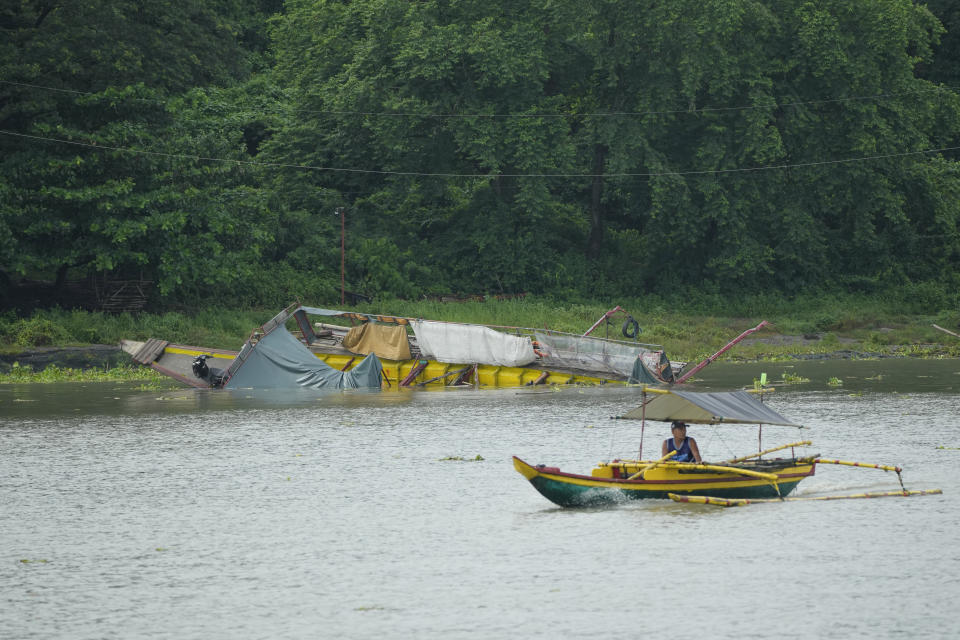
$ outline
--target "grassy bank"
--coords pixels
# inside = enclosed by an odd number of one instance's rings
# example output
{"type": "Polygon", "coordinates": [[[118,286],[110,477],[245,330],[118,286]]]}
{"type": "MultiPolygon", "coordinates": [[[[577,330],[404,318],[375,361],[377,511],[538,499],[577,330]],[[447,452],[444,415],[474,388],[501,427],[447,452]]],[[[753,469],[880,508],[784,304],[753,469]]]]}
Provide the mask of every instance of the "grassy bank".
{"type": "MultiPolygon", "coordinates": [[[[698,361],[710,356],[742,332],[766,320],[770,325],[753,334],[725,354],[724,358],[754,360],[786,358],[801,355],[825,355],[848,351],[889,355],[960,357],[960,339],[934,329],[933,323],[960,333],[960,310],[948,309],[925,314],[904,312],[904,306],[883,299],[851,297],[802,298],[791,301],[760,298],[741,299],[734,304],[708,300],[693,304],[677,301],[671,304],[656,298],[622,301],[618,304],[637,320],[642,330],[638,341],[662,346],[673,360],[698,361]]],[[[596,303],[558,303],[549,300],[529,299],[517,300],[451,303],[431,302],[387,301],[362,305],[358,309],[366,312],[524,328],[546,328],[573,333],[583,333],[616,304],[596,303]]],[[[621,313],[612,317],[609,324],[598,327],[592,335],[622,339],[621,327],[626,315],[621,313]]]]}
{"type": "Polygon", "coordinates": [[[0,372],[0,384],[46,383],[57,382],[139,382],[142,389],[165,388],[171,386],[171,380],[150,368],[131,364],[107,368],[96,368],[80,369],[50,365],[41,370],[36,370],[31,367],[14,363],[9,372],[0,372]]]}
{"type": "MultiPolygon", "coordinates": [[[[654,298],[617,301],[641,326],[640,342],[662,345],[671,359],[692,361],[706,358],[743,331],[765,320],[772,323],[728,352],[725,357],[739,359],[777,359],[806,354],[828,354],[844,351],[895,355],[960,357],[960,339],[934,329],[933,323],[960,333],[960,312],[956,309],[932,309],[925,314],[895,300],[873,297],[814,297],[789,300],[757,297],[728,301],[699,298],[695,304],[681,300],[670,302],[654,298]]],[[[80,346],[88,344],[117,344],[122,339],[145,340],[154,336],[178,343],[237,350],[253,329],[270,318],[278,309],[250,310],[207,309],[196,313],[111,314],[56,310],[37,312],[23,319],[8,313],[0,317],[0,350],[9,354],[44,346],[80,346]]],[[[529,297],[524,299],[454,302],[387,300],[352,307],[355,311],[523,328],[545,328],[581,334],[617,303],[612,302],[572,303],[529,297]]],[[[609,325],[597,327],[593,335],[620,339],[625,314],[617,314],[609,325]]]]}

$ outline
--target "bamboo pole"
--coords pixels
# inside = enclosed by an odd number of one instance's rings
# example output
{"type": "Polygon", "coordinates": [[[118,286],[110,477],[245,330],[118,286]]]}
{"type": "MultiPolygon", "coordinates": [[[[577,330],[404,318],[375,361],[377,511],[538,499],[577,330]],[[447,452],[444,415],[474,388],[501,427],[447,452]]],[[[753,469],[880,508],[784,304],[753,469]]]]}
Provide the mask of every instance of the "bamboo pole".
{"type": "Polygon", "coordinates": [[[813,461],[817,463],[828,464],[833,464],[849,466],[880,469],[886,471],[894,471],[897,475],[902,490],[906,491],[903,481],[901,467],[881,465],[869,463],[864,463],[838,460],[828,459],[822,459],[818,458],[813,461]]]}
{"type": "Polygon", "coordinates": [[[624,311],[618,304],[615,308],[608,311],[592,326],[583,334],[583,337],[589,336],[597,327],[607,319],[618,312],[624,311]]]}
{"type": "Polygon", "coordinates": [[[662,463],[666,461],[677,454],[677,450],[673,450],[659,460],[647,465],[644,468],[628,477],[627,480],[633,480],[638,478],[642,478],[643,474],[648,470],[653,468],[662,463]]]}
{"type": "Polygon", "coordinates": [[[676,380],[674,384],[681,384],[715,360],[721,355],[742,340],[748,335],[757,331],[770,324],[764,320],[754,328],[746,330],[718,351],[700,363],[676,380]]]}
{"type": "Polygon", "coordinates": [[[733,499],[691,495],[689,496],[670,493],[668,495],[673,501],[697,504],[704,504],[727,507],[736,506],[744,506],[752,504],[807,501],[820,501],[850,499],[859,499],[889,497],[906,497],[943,494],[941,489],[932,489],[930,490],[909,490],[829,496],[799,497],[790,497],[779,499],[733,499]]]}
{"type": "Polygon", "coordinates": [[[935,324],[931,325],[937,329],[944,332],[956,337],[960,337],[958,334],[939,326],[935,324]]]}
{"type": "Polygon", "coordinates": [[[723,473],[732,473],[765,480],[777,485],[779,478],[776,474],[718,465],[679,462],[671,461],[656,461],[646,467],[639,472],[631,476],[627,479],[633,479],[640,474],[652,468],[659,467],[683,469],[698,469],[718,472],[723,473]]]}
{"type": "Polygon", "coordinates": [[[826,459],[818,458],[813,461],[820,464],[833,464],[857,467],[872,468],[888,471],[893,471],[899,474],[902,470],[902,467],[892,466],[888,466],[876,464],[847,461],[831,459],[826,459]]]}
{"type": "Polygon", "coordinates": [[[458,375],[464,373],[472,367],[470,365],[458,370],[453,370],[439,376],[434,377],[428,380],[416,384],[417,387],[421,387],[436,381],[447,377],[453,375],[458,375]]]}
{"type": "Polygon", "coordinates": [[[776,474],[761,472],[733,467],[717,465],[686,463],[668,463],[668,466],[676,466],[680,468],[702,469],[724,473],[733,473],[750,477],[766,480],[772,483],[776,486],[778,482],[779,478],[776,474]]]}
{"type": "Polygon", "coordinates": [[[807,446],[812,445],[812,441],[801,441],[797,442],[791,443],[780,446],[755,453],[745,456],[725,461],[727,463],[738,463],[752,458],[757,457],[780,450],[797,446],[807,446]]]}

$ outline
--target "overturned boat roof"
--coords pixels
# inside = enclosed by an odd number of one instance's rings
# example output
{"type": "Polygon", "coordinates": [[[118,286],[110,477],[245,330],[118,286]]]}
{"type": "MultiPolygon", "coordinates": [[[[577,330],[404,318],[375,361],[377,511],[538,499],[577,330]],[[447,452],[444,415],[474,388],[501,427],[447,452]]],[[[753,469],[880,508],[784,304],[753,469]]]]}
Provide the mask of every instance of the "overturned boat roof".
{"type": "Polygon", "coordinates": [[[679,421],[697,424],[763,424],[801,427],[802,425],[789,420],[758,400],[751,394],[745,391],[725,392],[696,392],[671,390],[657,395],[642,405],[627,412],[620,418],[627,419],[642,419],[658,421],[679,421]]]}

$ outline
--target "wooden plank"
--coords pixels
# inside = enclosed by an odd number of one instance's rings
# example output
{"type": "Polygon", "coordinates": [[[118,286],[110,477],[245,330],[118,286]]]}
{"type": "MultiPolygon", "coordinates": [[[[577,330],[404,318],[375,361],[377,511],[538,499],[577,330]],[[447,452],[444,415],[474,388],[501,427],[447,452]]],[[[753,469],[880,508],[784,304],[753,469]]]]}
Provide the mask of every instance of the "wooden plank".
{"type": "Polygon", "coordinates": [[[137,353],[132,356],[133,360],[138,363],[148,365],[154,362],[163,352],[169,342],[158,339],[150,338],[137,353]]]}

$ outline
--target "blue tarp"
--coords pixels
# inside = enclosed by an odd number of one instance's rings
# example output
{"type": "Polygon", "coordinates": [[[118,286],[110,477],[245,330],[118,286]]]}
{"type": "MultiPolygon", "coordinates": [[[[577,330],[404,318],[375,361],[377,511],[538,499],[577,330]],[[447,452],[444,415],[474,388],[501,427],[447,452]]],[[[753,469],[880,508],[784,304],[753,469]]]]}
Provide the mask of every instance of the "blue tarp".
{"type": "Polygon", "coordinates": [[[382,383],[382,367],[378,358],[371,353],[362,362],[349,371],[343,372],[331,367],[318,358],[283,326],[277,326],[255,343],[247,342],[229,369],[232,374],[223,387],[227,389],[250,388],[294,388],[298,387],[332,389],[359,388],[380,388],[382,383]]]}

